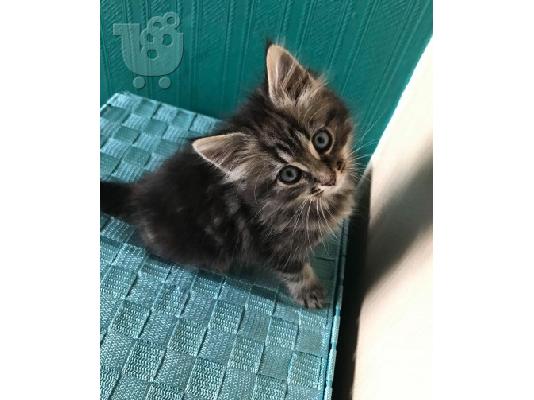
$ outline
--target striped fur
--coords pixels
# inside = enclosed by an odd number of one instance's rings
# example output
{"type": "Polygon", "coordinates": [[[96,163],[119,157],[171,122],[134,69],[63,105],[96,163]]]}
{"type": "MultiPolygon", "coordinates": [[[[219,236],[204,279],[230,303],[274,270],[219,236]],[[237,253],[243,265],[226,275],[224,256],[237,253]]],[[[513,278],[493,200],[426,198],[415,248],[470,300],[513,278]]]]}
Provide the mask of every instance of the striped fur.
{"type": "Polygon", "coordinates": [[[310,251],[325,237],[336,230],[352,210],[355,184],[353,177],[352,141],[353,125],[345,104],[326,86],[324,80],[302,66],[286,49],[272,44],[266,51],[266,80],[250,97],[246,103],[211,136],[194,141],[191,150],[177,153],[157,171],[144,177],[127,190],[112,191],[107,183],[103,187],[102,204],[114,204],[113,212],[127,218],[138,226],[145,242],[156,254],[183,264],[193,264],[225,271],[234,263],[257,264],[269,267],[278,273],[297,302],[307,307],[320,307],[323,303],[323,291],[309,263],[310,251]],[[333,143],[328,150],[319,152],[313,145],[313,135],[325,128],[331,135],[333,143]],[[295,166],[303,172],[298,183],[288,184],[279,179],[280,170],[287,165],[295,166]],[[117,210],[117,199],[110,202],[105,193],[127,193],[122,210],[117,210]]]}

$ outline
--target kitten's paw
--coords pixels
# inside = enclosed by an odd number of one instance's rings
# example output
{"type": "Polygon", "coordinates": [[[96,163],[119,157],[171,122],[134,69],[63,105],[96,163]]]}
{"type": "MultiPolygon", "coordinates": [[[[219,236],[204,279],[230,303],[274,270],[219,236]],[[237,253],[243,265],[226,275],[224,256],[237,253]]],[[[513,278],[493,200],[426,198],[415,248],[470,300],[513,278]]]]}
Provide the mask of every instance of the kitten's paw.
{"type": "Polygon", "coordinates": [[[303,287],[299,292],[294,295],[295,301],[307,308],[314,309],[322,308],[325,303],[325,291],[320,283],[316,282],[311,285],[303,287]]]}

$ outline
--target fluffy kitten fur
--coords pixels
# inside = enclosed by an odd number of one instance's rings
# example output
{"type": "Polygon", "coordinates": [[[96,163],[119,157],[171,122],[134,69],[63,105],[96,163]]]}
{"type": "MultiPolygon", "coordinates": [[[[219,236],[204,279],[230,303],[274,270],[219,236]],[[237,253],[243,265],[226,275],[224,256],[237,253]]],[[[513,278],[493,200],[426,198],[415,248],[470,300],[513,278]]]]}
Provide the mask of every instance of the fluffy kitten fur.
{"type": "MultiPolygon", "coordinates": [[[[309,308],[323,307],[324,292],[309,262],[310,251],[350,214],[353,206],[352,122],[344,104],[325,84],[322,79],[302,66],[289,52],[279,45],[271,45],[267,48],[265,81],[251,96],[246,103],[211,136],[194,140],[190,149],[176,153],[156,171],[131,184],[101,182],[101,207],[103,211],[126,219],[136,225],[146,246],[155,254],[178,263],[190,264],[225,272],[235,263],[268,266],[279,275],[296,301],[309,308]],[[331,143],[327,149],[317,150],[313,136],[325,129],[331,143]],[[298,168],[290,171],[280,171],[288,165],[298,168]]],[[[326,140],[323,132],[320,145],[326,140]]]]}

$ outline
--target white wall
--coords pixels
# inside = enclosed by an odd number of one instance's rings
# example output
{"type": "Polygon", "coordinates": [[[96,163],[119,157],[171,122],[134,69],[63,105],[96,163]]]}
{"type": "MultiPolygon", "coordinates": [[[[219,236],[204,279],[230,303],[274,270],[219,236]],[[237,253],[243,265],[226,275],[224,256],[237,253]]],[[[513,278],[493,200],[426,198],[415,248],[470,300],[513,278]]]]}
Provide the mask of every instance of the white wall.
{"type": "Polygon", "coordinates": [[[355,379],[353,385],[353,400],[429,399],[431,379],[432,291],[432,79],[431,44],[429,44],[371,161],[367,177],[371,180],[369,225],[365,274],[368,287],[361,310],[356,355],[355,379]]]}

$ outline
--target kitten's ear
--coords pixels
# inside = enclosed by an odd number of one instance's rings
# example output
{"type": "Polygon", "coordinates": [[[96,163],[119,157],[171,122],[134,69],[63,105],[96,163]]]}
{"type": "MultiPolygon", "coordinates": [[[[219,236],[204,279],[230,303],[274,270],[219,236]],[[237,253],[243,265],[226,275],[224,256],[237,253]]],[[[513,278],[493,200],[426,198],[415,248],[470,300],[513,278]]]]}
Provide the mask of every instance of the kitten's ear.
{"type": "Polygon", "coordinates": [[[274,104],[281,106],[288,105],[288,103],[294,103],[299,100],[302,96],[311,92],[311,89],[317,88],[321,85],[320,81],[316,79],[285,49],[278,45],[273,44],[268,47],[266,56],[267,84],[268,94],[274,104]]]}
{"type": "Polygon", "coordinates": [[[194,141],[192,145],[194,150],[203,158],[229,175],[233,178],[238,178],[240,168],[244,154],[246,149],[248,136],[242,133],[236,132],[201,138],[194,141]]]}

